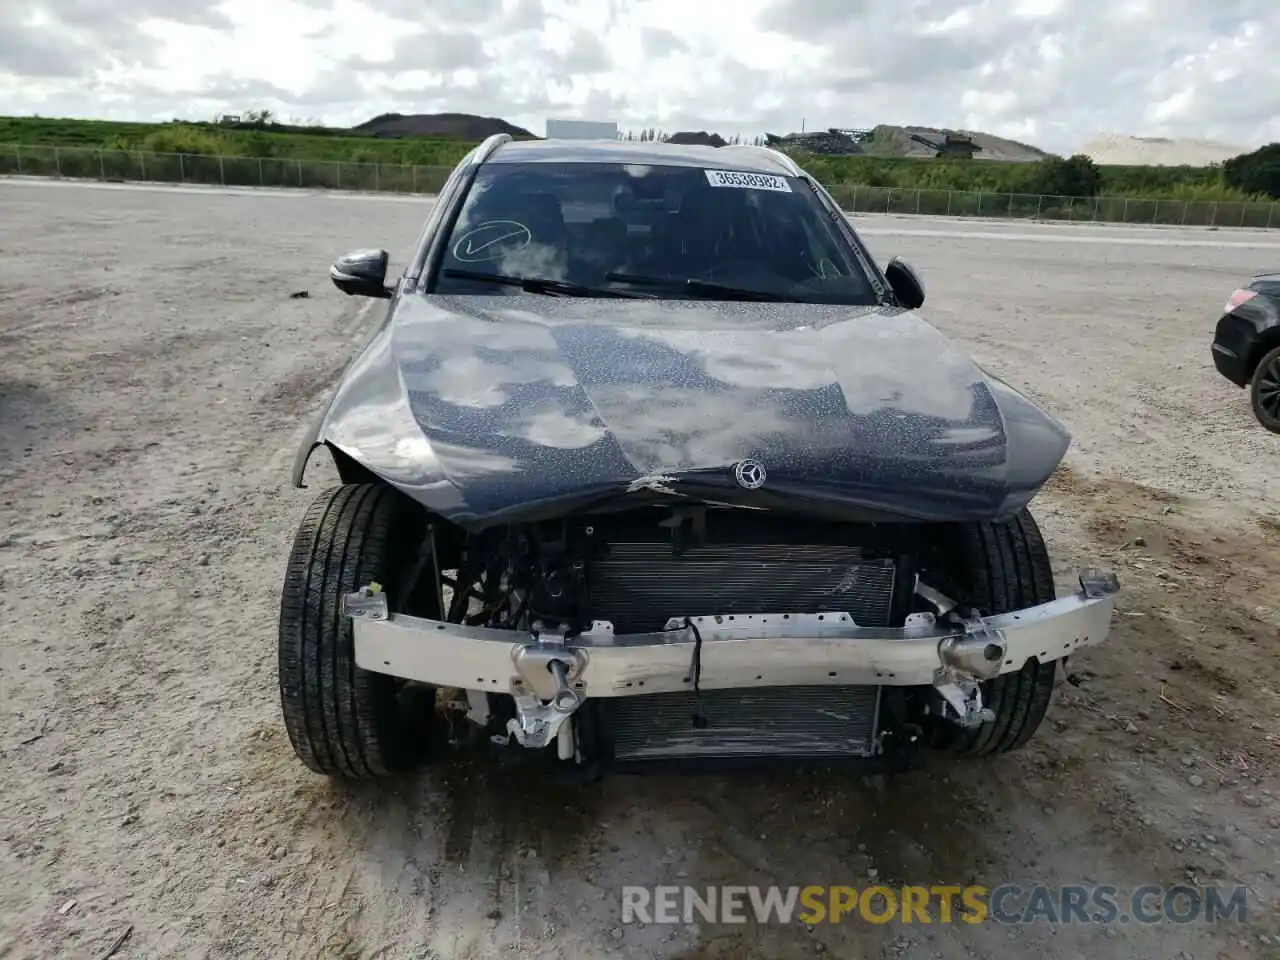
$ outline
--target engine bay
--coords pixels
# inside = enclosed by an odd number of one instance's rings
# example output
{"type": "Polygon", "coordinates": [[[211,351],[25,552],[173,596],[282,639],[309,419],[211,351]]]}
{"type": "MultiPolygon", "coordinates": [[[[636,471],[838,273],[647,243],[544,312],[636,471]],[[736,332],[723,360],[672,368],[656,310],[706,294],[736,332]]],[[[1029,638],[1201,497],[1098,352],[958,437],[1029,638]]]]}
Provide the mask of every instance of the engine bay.
{"type": "Polygon", "coordinates": [[[838,524],[775,519],[767,515],[684,504],[676,509],[651,508],[600,517],[574,518],[498,528],[467,537],[457,559],[458,575],[441,583],[452,591],[445,619],[474,625],[560,634],[569,638],[590,630],[594,622],[608,621],[618,633],[659,631],[670,618],[722,614],[797,613],[840,609],[865,626],[899,626],[916,607],[915,580],[924,543],[919,525],[838,524]]]}

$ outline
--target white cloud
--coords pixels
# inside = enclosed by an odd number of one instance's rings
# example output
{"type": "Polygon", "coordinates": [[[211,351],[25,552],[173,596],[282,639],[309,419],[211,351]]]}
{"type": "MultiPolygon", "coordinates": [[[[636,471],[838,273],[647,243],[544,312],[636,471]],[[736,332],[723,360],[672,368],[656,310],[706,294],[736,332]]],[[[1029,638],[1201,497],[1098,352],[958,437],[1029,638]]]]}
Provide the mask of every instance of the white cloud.
{"type": "Polygon", "coordinates": [[[1213,138],[1248,145],[1280,140],[1280,64],[1271,48],[1280,32],[1280,5],[1271,0],[828,0],[229,0],[0,0],[0,114],[72,115],[147,120],[266,108],[282,116],[348,125],[385,112],[462,112],[501,117],[540,134],[547,116],[613,119],[630,128],[707,129],[746,135],[830,126],[870,126],[880,122],[967,127],[1029,140],[1050,150],[1071,151],[1101,132],[1213,138]]]}

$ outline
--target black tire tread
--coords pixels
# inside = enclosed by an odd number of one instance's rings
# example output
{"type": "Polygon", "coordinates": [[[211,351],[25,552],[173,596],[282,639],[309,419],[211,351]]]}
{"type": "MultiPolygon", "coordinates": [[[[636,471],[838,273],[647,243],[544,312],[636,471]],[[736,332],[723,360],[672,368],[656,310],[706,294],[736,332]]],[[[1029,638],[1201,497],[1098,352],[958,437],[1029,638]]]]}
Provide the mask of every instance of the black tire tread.
{"type": "MultiPolygon", "coordinates": [[[[968,589],[964,601],[986,614],[997,614],[1055,600],[1056,593],[1050,557],[1040,529],[1028,509],[1024,509],[1007,523],[971,523],[962,528],[957,560],[959,579],[968,589]]],[[[982,685],[983,701],[994,713],[996,719],[970,731],[954,727],[948,730],[946,747],[953,752],[968,756],[985,756],[1013,751],[1025,745],[1038,729],[1050,704],[1056,675],[1057,661],[1042,664],[1030,658],[1019,671],[1000,676],[982,685]]]]}
{"type": "Polygon", "coordinates": [[[300,522],[288,562],[279,616],[278,663],[281,705],[288,736],[299,759],[313,772],[353,780],[392,775],[411,767],[417,758],[416,736],[400,715],[394,678],[362,670],[355,664],[352,626],[341,610],[342,596],[376,580],[387,591],[390,608],[397,609],[395,576],[405,568],[422,532],[422,516],[398,492],[382,484],[366,483],[333,486],[316,497],[300,522]]]}
{"type": "Polygon", "coordinates": [[[1280,420],[1272,417],[1261,408],[1258,392],[1261,372],[1267,368],[1270,364],[1280,358],[1280,345],[1266,352],[1255,367],[1250,382],[1250,401],[1252,410],[1259,423],[1267,430],[1274,433],[1280,433],[1280,420]]]}

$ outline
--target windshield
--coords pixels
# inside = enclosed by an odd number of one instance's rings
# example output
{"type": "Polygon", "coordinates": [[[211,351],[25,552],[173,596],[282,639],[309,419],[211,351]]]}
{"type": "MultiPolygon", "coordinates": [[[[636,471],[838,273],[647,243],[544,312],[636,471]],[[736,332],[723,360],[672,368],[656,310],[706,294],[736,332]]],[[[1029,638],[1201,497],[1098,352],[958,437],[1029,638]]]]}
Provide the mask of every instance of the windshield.
{"type": "Polygon", "coordinates": [[[797,178],[680,166],[644,166],[609,163],[495,162],[482,167],[465,199],[436,274],[433,293],[506,296],[531,291],[560,295],[608,295],[609,290],[669,298],[781,300],[865,305],[878,303],[876,292],[850,243],[840,232],[808,184],[797,178]],[[511,278],[559,281],[555,285],[505,284],[477,278],[477,272],[511,278]]]}

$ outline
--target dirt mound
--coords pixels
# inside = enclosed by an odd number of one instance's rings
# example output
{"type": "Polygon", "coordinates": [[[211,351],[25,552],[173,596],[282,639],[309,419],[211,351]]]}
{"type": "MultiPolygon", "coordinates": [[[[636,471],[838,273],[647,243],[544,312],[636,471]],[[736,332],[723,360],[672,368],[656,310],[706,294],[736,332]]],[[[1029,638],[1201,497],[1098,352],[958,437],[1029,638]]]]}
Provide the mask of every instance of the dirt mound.
{"type": "Polygon", "coordinates": [[[729,143],[718,134],[701,131],[696,132],[688,131],[681,131],[672,135],[667,139],[667,143],[685,145],[701,145],[715,147],[724,147],[729,143]]]}
{"type": "Polygon", "coordinates": [[[522,138],[534,138],[535,134],[498,118],[456,113],[408,115],[389,113],[374,118],[352,128],[358,134],[383,138],[428,137],[441,137],[465,140],[482,140],[494,134],[503,133],[522,138]]]}
{"type": "Polygon", "coordinates": [[[948,135],[969,137],[979,149],[974,154],[975,159],[1023,162],[1035,162],[1050,155],[1046,152],[1027,144],[976,131],[915,126],[898,126],[881,124],[875,127],[870,136],[862,145],[865,155],[876,157],[909,157],[930,158],[936,156],[937,150],[912,138],[912,134],[934,142],[941,141],[948,135]]]}
{"type": "Polygon", "coordinates": [[[1221,163],[1230,158],[1249,152],[1252,148],[1199,138],[1180,138],[1137,137],[1115,134],[1105,134],[1092,139],[1079,151],[1089,156],[1099,165],[1204,166],[1221,163]]]}
{"type": "Polygon", "coordinates": [[[850,156],[863,154],[863,150],[858,141],[848,133],[834,127],[824,131],[816,131],[797,133],[790,133],[781,137],[766,132],[766,140],[769,146],[778,149],[794,149],[807,153],[834,156],[850,156]]]}

